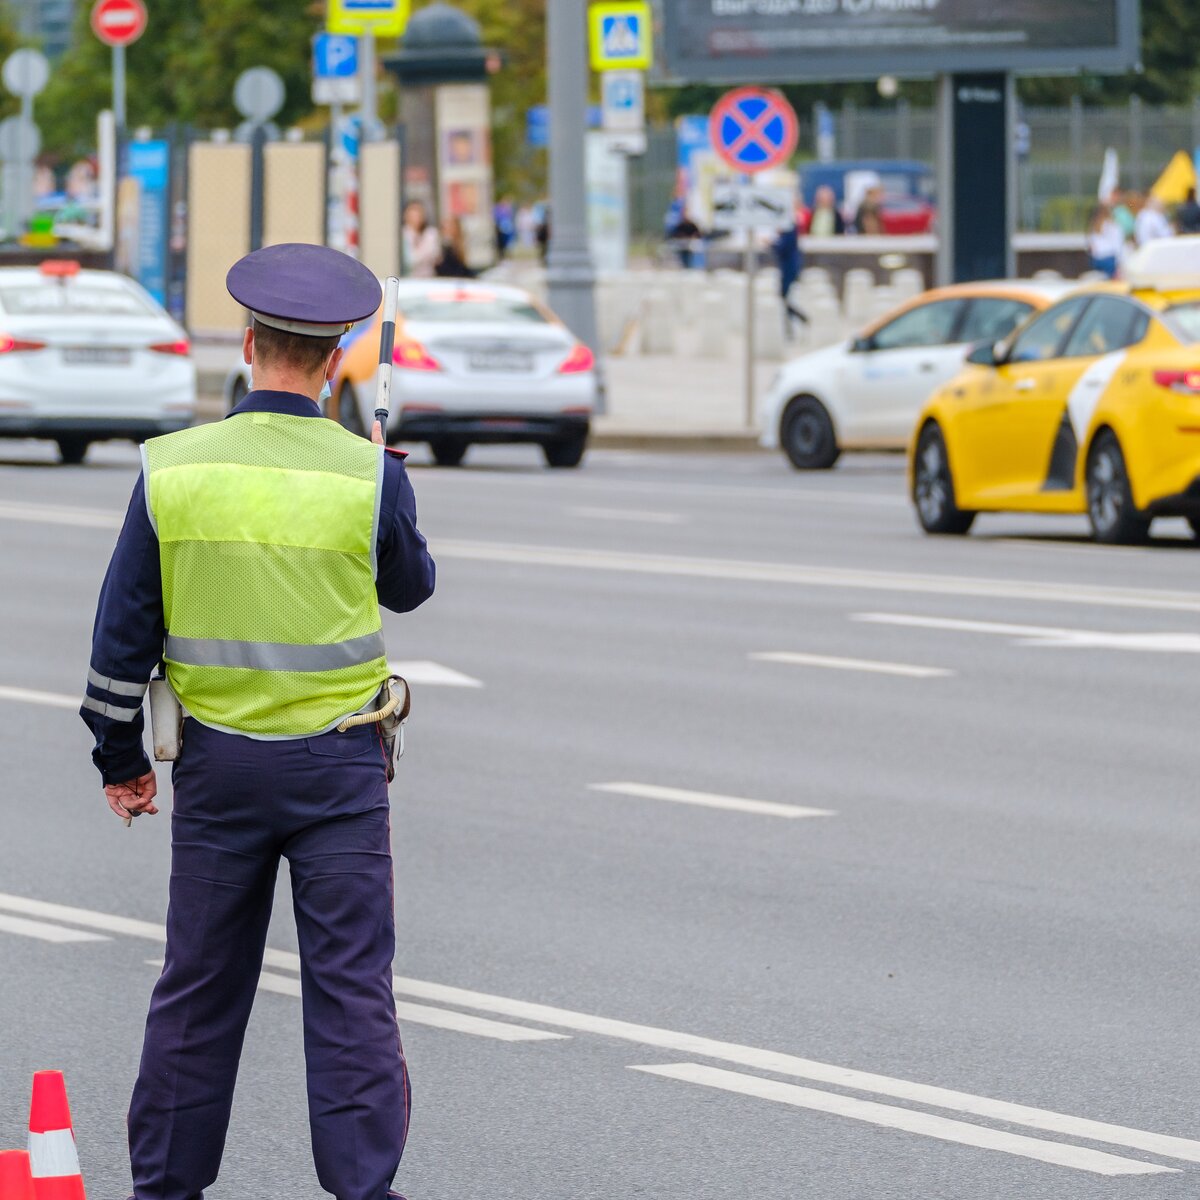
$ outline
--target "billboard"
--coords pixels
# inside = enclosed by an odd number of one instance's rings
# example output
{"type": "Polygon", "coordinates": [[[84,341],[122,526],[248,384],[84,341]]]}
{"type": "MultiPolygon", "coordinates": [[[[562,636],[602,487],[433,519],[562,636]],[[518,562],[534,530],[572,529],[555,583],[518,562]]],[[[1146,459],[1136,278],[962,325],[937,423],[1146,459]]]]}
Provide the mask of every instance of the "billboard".
{"type": "Polygon", "coordinates": [[[665,69],[670,78],[690,82],[778,83],[907,77],[976,71],[1037,73],[1067,71],[1122,72],[1139,64],[1139,0],[661,0],[665,69]]]}

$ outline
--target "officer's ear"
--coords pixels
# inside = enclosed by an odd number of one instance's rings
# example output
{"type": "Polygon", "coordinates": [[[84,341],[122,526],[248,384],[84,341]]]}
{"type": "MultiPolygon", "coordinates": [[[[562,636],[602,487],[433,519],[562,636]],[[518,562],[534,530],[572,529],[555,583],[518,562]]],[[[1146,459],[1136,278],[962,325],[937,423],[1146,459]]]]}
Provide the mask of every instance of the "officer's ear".
{"type": "Polygon", "coordinates": [[[331,356],[328,363],[325,374],[325,379],[330,382],[335,378],[345,353],[344,348],[338,347],[331,356]]]}
{"type": "Polygon", "coordinates": [[[251,365],[253,360],[254,334],[252,327],[247,327],[244,333],[243,348],[243,357],[246,365],[251,365]]]}

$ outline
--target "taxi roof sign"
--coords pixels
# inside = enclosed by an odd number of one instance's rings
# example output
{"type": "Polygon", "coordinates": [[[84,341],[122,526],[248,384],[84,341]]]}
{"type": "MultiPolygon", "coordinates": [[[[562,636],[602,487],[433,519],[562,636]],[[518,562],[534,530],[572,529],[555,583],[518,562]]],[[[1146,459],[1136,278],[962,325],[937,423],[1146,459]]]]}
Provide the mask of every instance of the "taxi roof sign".
{"type": "Polygon", "coordinates": [[[653,24],[648,0],[605,0],[589,8],[590,58],[592,69],[598,71],[622,69],[649,69],[653,63],[653,24]]]}
{"type": "Polygon", "coordinates": [[[353,35],[371,34],[380,38],[400,37],[405,31],[410,16],[411,0],[328,0],[326,28],[330,34],[353,35]]]}

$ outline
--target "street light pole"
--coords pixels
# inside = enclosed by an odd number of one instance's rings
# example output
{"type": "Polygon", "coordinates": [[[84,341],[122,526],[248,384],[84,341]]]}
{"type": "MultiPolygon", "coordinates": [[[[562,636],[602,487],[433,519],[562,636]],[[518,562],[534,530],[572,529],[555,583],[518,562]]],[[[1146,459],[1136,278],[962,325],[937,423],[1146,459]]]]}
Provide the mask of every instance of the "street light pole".
{"type": "Polygon", "coordinates": [[[586,65],[586,5],[579,0],[547,0],[547,64],[550,135],[549,175],[550,183],[550,234],[547,277],[550,305],[569,328],[584,344],[598,351],[594,293],[595,275],[588,242],[585,149],[588,72],[586,65]]]}

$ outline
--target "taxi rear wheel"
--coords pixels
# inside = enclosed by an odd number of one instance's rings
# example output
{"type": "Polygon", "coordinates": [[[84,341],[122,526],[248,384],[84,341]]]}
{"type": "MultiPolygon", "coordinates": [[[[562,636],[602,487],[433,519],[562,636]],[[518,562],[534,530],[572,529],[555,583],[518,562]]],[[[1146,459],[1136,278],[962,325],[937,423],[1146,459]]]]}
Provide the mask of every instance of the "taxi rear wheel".
{"type": "Polygon", "coordinates": [[[919,522],[926,533],[941,535],[964,535],[971,529],[976,513],[959,509],[956,503],[953,480],[942,432],[936,424],[930,423],[922,430],[914,458],[912,496],[919,522]]]}
{"type": "Polygon", "coordinates": [[[90,444],[88,439],[80,437],[64,437],[56,440],[62,463],[66,465],[79,465],[84,461],[90,444]]]}
{"type": "Polygon", "coordinates": [[[1117,437],[1107,429],[1098,436],[1089,454],[1086,475],[1088,512],[1095,540],[1105,544],[1133,544],[1146,540],[1151,521],[1139,513],[1134,505],[1123,455],[1117,437]]]}
{"type": "Polygon", "coordinates": [[[440,467],[456,467],[461,466],[470,444],[464,440],[456,438],[440,438],[430,442],[430,449],[435,462],[440,467]]]}
{"type": "Polygon", "coordinates": [[[795,397],[786,407],[781,426],[781,441],[784,451],[792,465],[799,470],[819,470],[831,468],[838,460],[840,452],[831,418],[824,405],[813,395],[795,397]]]}

